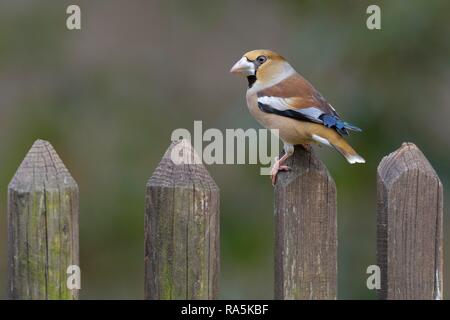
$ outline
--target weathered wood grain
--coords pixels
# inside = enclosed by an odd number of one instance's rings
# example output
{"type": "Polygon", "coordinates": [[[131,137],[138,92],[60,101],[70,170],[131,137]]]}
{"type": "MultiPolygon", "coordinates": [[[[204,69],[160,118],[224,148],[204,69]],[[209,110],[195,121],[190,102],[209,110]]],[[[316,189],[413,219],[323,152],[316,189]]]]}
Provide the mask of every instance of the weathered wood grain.
{"type": "Polygon", "coordinates": [[[443,299],[443,233],[442,229],[443,209],[443,188],[439,178],[433,168],[420,150],[413,143],[404,143],[399,149],[382,159],[377,172],[378,213],[377,220],[377,259],[381,272],[381,288],[378,292],[380,299],[443,299]]]}
{"type": "Polygon", "coordinates": [[[8,274],[8,294],[10,299],[78,299],[78,290],[69,290],[66,285],[67,276],[66,272],[68,265],[79,265],[78,218],[79,214],[78,193],[78,186],[50,144],[45,141],[37,140],[26,156],[9,185],[8,192],[8,255],[9,259],[8,274]]]}
{"type": "Polygon", "coordinates": [[[203,164],[191,162],[198,159],[191,145],[184,139],[171,144],[152,176],[147,183],[146,194],[145,237],[145,299],[216,299],[218,295],[219,255],[219,189],[207,171],[203,164]],[[171,157],[175,151],[190,159],[191,163],[175,164],[171,157]]]}
{"type": "Polygon", "coordinates": [[[309,152],[300,147],[296,147],[294,155],[287,162],[292,171],[280,173],[275,189],[275,299],[336,299],[337,283],[337,228],[336,205],[336,190],[335,183],[325,167],[313,152],[309,152]]]}

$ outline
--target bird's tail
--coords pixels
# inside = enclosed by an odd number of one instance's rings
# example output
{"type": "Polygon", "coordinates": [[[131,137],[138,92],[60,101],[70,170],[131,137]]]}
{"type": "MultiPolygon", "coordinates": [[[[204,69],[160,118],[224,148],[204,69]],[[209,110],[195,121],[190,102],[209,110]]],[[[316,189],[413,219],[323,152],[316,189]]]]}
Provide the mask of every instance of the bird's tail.
{"type": "Polygon", "coordinates": [[[361,131],[363,130],[358,127],[350,123],[344,121],[343,124],[345,128],[350,130],[358,132],[363,132],[361,131]]]}
{"type": "Polygon", "coordinates": [[[351,164],[358,163],[365,163],[365,159],[360,156],[343,138],[339,138],[330,143],[340,154],[344,156],[347,161],[351,164]]]}

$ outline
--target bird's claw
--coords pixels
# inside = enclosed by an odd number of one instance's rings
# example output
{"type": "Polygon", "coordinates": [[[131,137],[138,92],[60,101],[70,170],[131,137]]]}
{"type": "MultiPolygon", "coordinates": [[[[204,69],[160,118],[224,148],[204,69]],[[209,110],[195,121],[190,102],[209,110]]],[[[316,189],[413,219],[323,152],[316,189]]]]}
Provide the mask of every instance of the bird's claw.
{"type": "Polygon", "coordinates": [[[283,165],[280,160],[277,159],[271,170],[271,177],[272,185],[275,186],[277,178],[277,175],[279,171],[289,171],[290,169],[290,167],[286,165],[283,165]]]}

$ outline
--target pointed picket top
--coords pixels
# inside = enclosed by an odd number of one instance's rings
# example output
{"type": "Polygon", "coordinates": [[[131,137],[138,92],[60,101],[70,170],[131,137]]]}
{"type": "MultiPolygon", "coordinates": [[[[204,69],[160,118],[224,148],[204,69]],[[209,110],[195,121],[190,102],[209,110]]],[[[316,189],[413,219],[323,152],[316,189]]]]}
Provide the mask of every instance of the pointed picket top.
{"type": "Polygon", "coordinates": [[[381,160],[377,173],[377,194],[378,202],[377,229],[377,263],[381,270],[381,287],[378,293],[379,299],[400,299],[405,300],[442,299],[443,280],[443,189],[442,184],[434,169],[424,155],[414,143],[403,143],[401,147],[381,160]]]}
{"type": "Polygon", "coordinates": [[[49,142],[41,140],[37,140],[26,155],[9,185],[8,194],[8,295],[10,299],[32,300],[51,299],[78,299],[78,290],[67,287],[67,268],[72,265],[79,265],[79,239],[78,235],[79,201],[79,193],[78,186],[49,142]]]}
{"type": "Polygon", "coordinates": [[[404,142],[397,150],[384,157],[383,158],[378,167],[378,175],[385,185],[390,185],[407,172],[416,170],[427,176],[439,179],[433,167],[418,147],[414,143],[408,142],[404,142]]]}
{"type": "Polygon", "coordinates": [[[220,198],[219,189],[188,140],[179,140],[171,144],[147,184],[146,193],[145,238],[145,298],[154,300],[167,299],[217,299],[220,260],[219,231],[219,206],[220,198]]]}
{"type": "Polygon", "coordinates": [[[65,166],[53,147],[49,142],[40,139],[35,141],[16,172],[9,185],[9,188],[18,191],[23,191],[25,192],[33,188],[33,190],[39,189],[46,190],[55,189],[63,187],[73,187],[78,188],[77,184],[65,166]]]}
{"type": "Polygon", "coordinates": [[[182,139],[171,143],[147,184],[147,186],[186,187],[190,187],[195,186],[196,189],[201,189],[218,190],[218,186],[210,175],[197,153],[189,141],[185,139],[182,139]]]}

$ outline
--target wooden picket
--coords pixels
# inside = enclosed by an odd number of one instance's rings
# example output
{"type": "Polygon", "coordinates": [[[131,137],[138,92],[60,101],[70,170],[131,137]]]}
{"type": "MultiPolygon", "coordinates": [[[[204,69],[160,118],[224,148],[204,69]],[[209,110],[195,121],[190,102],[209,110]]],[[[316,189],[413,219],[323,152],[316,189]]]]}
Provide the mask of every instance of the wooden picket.
{"type": "Polygon", "coordinates": [[[79,247],[78,218],[79,214],[78,193],[78,186],[49,142],[37,140],[33,145],[23,161],[9,185],[8,192],[8,294],[11,299],[78,299],[78,290],[67,288],[67,268],[72,265],[79,266],[79,247]]]}
{"type": "Polygon", "coordinates": [[[443,188],[439,178],[433,168],[420,150],[413,143],[404,143],[399,149],[384,158],[379,165],[377,177],[378,203],[377,230],[377,254],[378,264],[381,269],[381,288],[379,292],[379,299],[442,299],[443,283],[443,232],[442,228],[443,214],[443,188]]]}
{"type": "Polygon", "coordinates": [[[275,299],[336,299],[337,289],[337,229],[336,206],[336,185],[326,168],[313,152],[306,151],[300,147],[296,147],[294,154],[286,163],[292,170],[280,174],[275,189],[275,299]]]}

